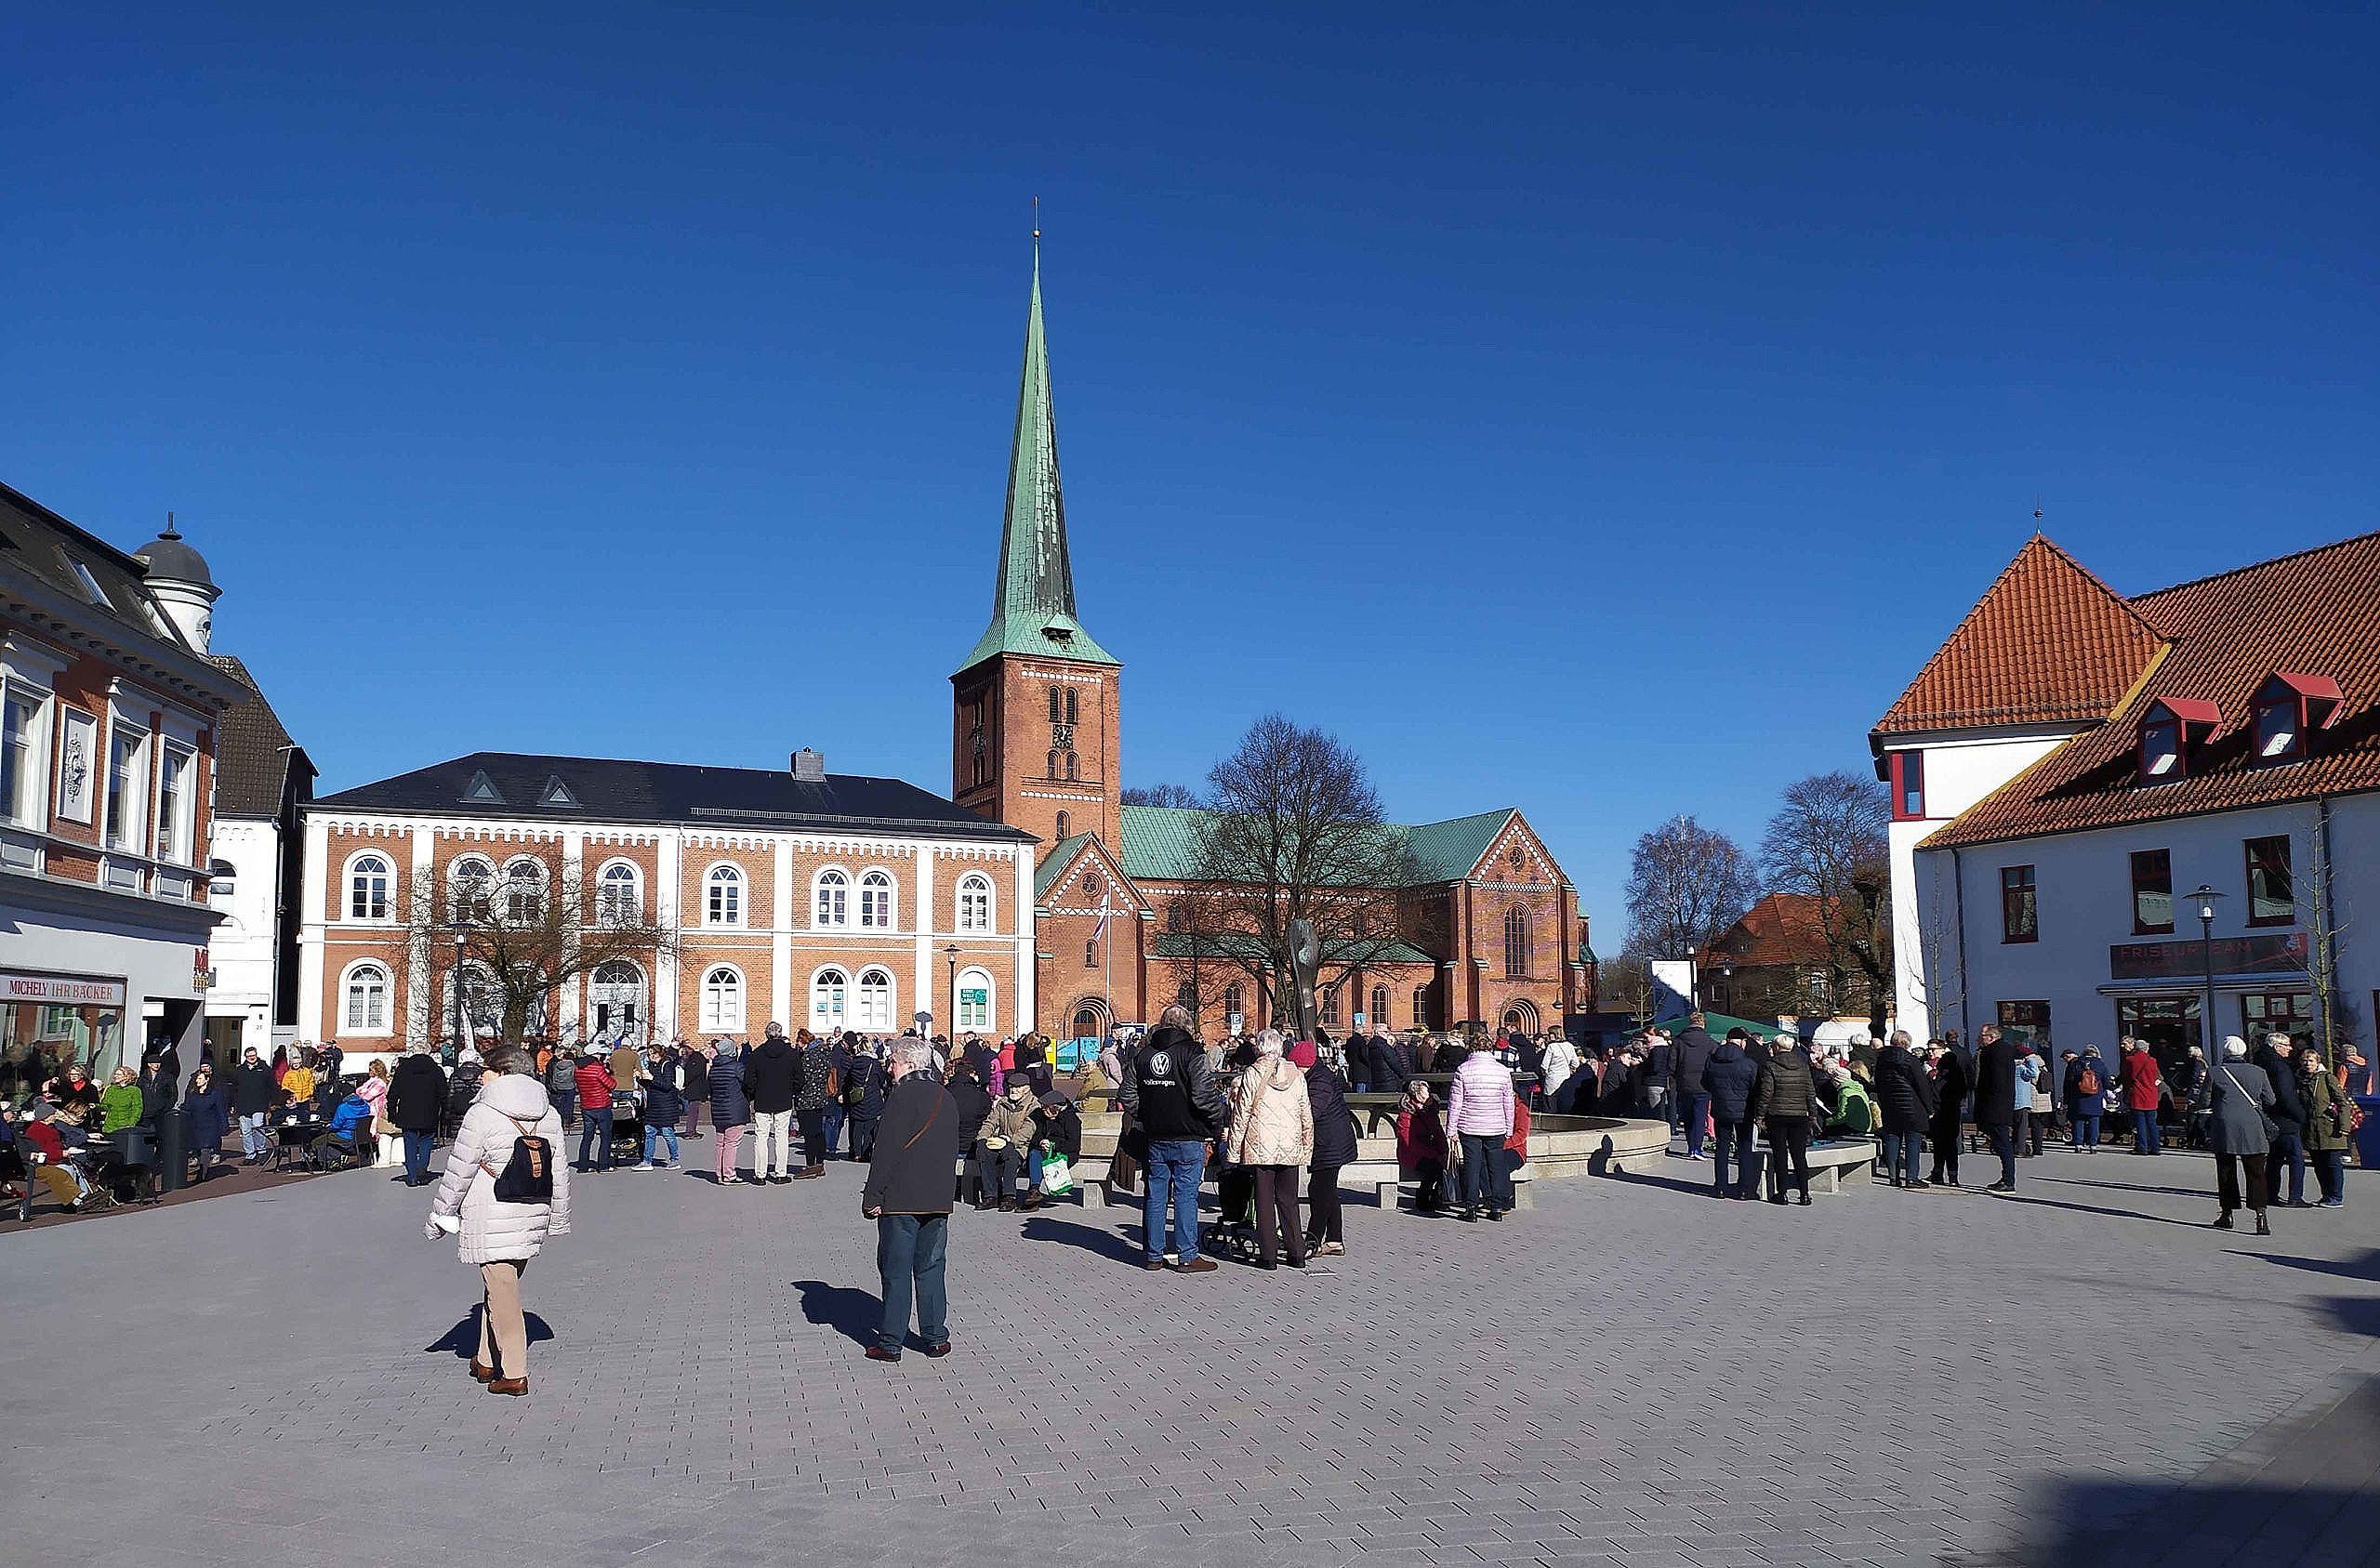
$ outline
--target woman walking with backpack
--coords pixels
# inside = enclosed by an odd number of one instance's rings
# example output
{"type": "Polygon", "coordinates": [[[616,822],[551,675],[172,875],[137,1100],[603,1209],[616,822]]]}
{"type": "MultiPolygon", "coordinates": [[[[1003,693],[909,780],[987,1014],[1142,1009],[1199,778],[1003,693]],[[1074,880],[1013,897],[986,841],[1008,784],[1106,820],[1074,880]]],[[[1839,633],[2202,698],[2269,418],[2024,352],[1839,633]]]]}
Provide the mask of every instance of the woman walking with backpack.
{"type": "Polygon", "coordinates": [[[491,1049],[482,1066],[480,1095],[461,1122],[424,1232],[431,1239],[459,1232],[459,1257],[481,1272],[483,1291],[479,1344],[469,1370],[493,1393],[522,1396],[528,1392],[525,1321],[520,1296],[520,1277],[546,1240],[569,1233],[568,1164],[560,1158],[562,1126],[525,1049],[500,1045],[491,1049]]]}

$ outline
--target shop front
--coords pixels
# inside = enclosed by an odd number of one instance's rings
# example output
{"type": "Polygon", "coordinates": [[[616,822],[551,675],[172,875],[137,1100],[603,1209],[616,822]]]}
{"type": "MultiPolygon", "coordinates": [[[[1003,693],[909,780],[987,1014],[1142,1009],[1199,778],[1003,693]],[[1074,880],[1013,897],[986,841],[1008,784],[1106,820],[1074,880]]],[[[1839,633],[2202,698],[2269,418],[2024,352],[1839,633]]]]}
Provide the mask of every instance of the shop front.
{"type": "Polygon", "coordinates": [[[28,1098],[44,1082],[73,1063],[84,1063],[99,1083],[123,1061],[127,985],[124,976],[73,975],[0,969],[0,1097],[13,1103],[28,1098]]]}
{"type": "Polygon", "coordinates": [[[18,1100],[68,1062],[81,1062],[100,1082],[119,1064],[137,1064],[147,1047],[164,1040],[176,1048],[184,1077],[198,1065],[205,1042],[202,1013],[208,939],[217,916],[201,905],[41,881],[11,885],[8,891],[24,895],[0,910],[0,1092],[18,1100]]]}
{"type": "Polygon", "coordinates": [[[2212,1061],[2223,1036],[2236,1033],[2254,1044],[2270,1032],[2288,1033],[2302,1043],[2311,1038],[2313,1008],[2303,932],[2294,930],[2205,942],[2183,940],[2113,944],[2110,949],[2110,981],[2101,991],[2113,1001],[2118,1034],[2147,1041],[2169,1076],[2178,1070],[2192,1047],[2202,1048],[2212,1061]],[[2212,1032],[2205,1021],[2210,972],[2216,1010],[2212,1032]]]}

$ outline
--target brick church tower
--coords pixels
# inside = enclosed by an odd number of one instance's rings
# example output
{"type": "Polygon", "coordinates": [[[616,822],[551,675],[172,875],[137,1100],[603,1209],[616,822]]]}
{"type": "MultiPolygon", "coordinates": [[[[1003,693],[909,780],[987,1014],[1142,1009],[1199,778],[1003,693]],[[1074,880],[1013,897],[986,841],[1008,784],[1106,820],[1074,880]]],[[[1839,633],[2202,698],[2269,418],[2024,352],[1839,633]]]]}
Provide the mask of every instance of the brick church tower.
{"type": "Polygon", "coordinates": [[[1077,617],[1050,387],[1037,243],[1020,395],[1013,434],[998,571],[990,624],[952,679],[955,692],[953,799],[979,813],[1037,835],[1044,850],[1069,836],[1094,834],[1108,847],[1119,842],[1121,778],[1118,756],[1119,662],[1094,640],[1077,617]]]}

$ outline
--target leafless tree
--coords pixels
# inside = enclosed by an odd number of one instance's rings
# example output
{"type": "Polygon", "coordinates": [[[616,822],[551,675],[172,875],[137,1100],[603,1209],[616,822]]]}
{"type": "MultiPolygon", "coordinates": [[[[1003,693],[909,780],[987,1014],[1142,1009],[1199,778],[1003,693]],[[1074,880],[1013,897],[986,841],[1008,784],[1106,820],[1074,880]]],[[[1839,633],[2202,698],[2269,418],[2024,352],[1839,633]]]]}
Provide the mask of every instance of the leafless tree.
{"type": "Polygon", "coordinates": [[[1599,962],[1596,970],[1596,1001],[1599,1010],[1626,1014],[1639,1030],[1653,1022],[1655,993],[1648,964],[1642,955],[1625,952],[1599,962]]]}
{"type": "Polygon", "coordinates": [[[651,982],[680,949],[678,930],[653,918],[650,910],[603,891],[576,870],[544,867],[538,876],[468,877],[449,885],[434,871],[416,876],[402,903],[402,938],[408,951],[444,982],[428,989],[443,1011],[420,1021],[425,1034],[436,1035],[455,1007],[450,987],[461,974],[465,1011],[472,1027],[493,1026],[499,1040],[515,1045],[551,1018],[553,999],[564,985],[616,960],[634,963],[651,982]]]}
{"type": "Polygon", "coordinates": [[[1200,805],[1195,792],[1187,786],[1169,782],[1148,786],[1128,786],[1121,791],[1121,804],[1129,805],[1180,809],[1194,809],[1200,805]]]}
{"type": "Polygon", "coordinates": [[[1692,816],[1683,815],[1639,837],[1624,895],[1632,924],[1629,950],[1649,957],[1683,957],[1688,944],[1705,948],[1748,909],[1757,891],[1752,865],[1739,846],[1725,834],[1702,827],[1692,816]]]}
{"type": "Polygon", "coordinates": [[[1764,837],[1760,852],[1772,888],[1812,899],[1823,943],[1828,994],[1836,1011],[1864,999],[1871,1030],[1882,1032],[1892,975],[1888,842],[1889,798],[1884,784],[1846,771],[1807,776],[1788,785],[1764,837]]]}
{"type": "Polygon", "coordinates": [[[1298,920],[1311,921],[1322,942],[1319,986],[1333,984],[1353,969],[1381,962],[1401,940],[1400,892],[1414,881],[1414,860],[1403,831],[1389,824],[1361,760],[1333,736],[1297,725],[1276,714],[1260,718],[1209,775],[1209,794],[1195,830],[1194,874],[1186,899],[1192,928],[1215,942],[1216,952],[1274,995],[1276,1017],[1292,1013],[1289,927],[1298,920]]]}
{"type": "Polygon", "coordinates": [[[2304,891],[2304,922],[2307,932],[2307,964],[2317,1017],[2318,1041],[2326,1062],[2334,1067],[2342,1061],[2351,1039],[2352,1012],[2339,982],[2338,945],[2348,925],[2337,908],[2335,882],[2329,847],[2327,805],[2318,809],[2317,818],[2307,835],[2310,854],[2304,891]]]}

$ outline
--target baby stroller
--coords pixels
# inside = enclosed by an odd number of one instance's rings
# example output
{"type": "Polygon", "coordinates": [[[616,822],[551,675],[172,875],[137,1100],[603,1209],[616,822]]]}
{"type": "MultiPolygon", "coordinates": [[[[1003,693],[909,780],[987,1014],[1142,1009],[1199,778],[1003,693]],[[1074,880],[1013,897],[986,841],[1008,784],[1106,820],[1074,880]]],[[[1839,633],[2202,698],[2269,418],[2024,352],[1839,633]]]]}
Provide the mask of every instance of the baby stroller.
{"type": "Polygon", "coordinates": [[[1253,1263],[1262,1255],[1255,1226],[1255,1175],[1248,1166],[1225,1165],[1217,1173],[1219,1216],[1202,1238],[1202,1252],[1219,1253],[1239,1262],[1253,1263]]]}

